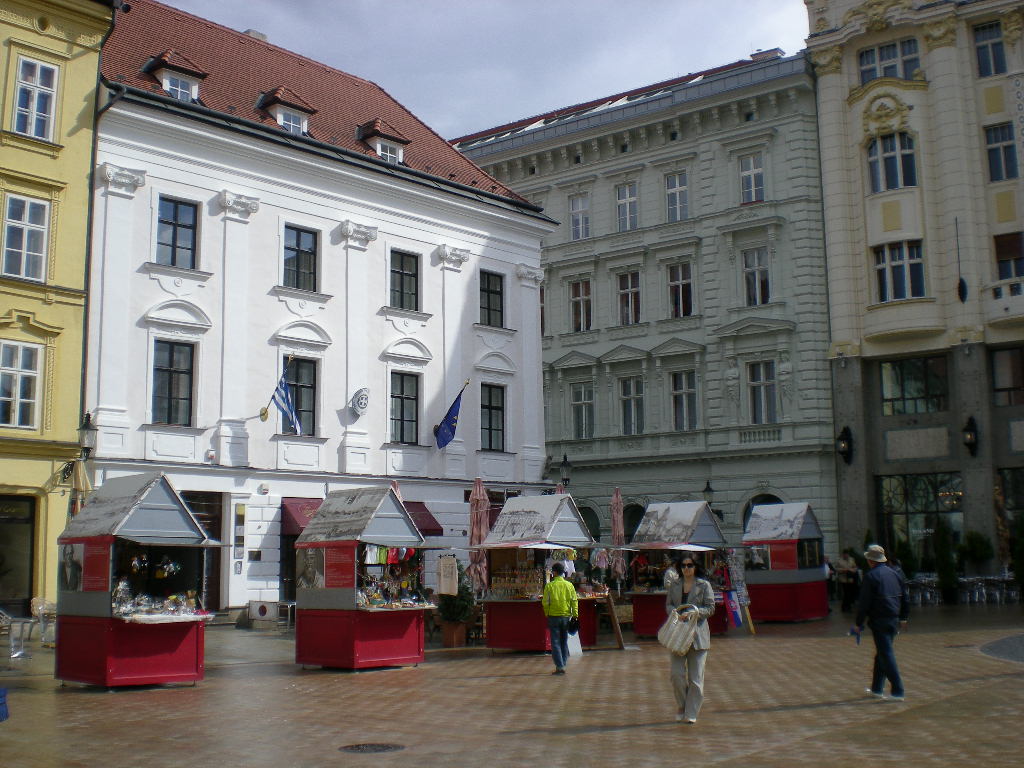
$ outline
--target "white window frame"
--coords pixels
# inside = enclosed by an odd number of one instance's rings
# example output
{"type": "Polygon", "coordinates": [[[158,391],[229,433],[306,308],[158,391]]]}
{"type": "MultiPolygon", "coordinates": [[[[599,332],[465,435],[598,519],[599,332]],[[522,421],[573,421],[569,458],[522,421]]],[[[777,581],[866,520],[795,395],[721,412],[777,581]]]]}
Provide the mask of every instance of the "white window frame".
{"type": "Polygon", "coordinates": [[[669,389],[670,393],[673,430],[678,431],[693,431],[699,428],[697,389],[697,374],[695,368],[669,372],[669,389]]]}
{"type": "Polygon", "coordinates": [[[375,151],[381,159],[387,162],[398,164],[402,163],[404,158],[404,147],[400,144],[377,138],[374,144],[375,151]]]}
{"type": "Polygon", "coordinates": [[[644,421],[644,385],[643,376],[639,375],[618,378],[618,385],[622,434],[626,436],[643,434],[645,426],[644,421]]]}
{"type": "Polygon", "coordinates": [[[620,184],[615,187],[616,200],[617,232],[631,231],[638,228],[638,185],[636,181],[620,184]]]}
{"type": "Polygon", "coordinates": [[[0,427],[33,430],[38,429],[40,409],[40,387],[44,362],[44,346],[0,338],[0,383],[4,380],[8,381],[10,396],[4,396],[5,387],[0,386],[0,402],[10,405],[11,421],[0,422],[0,427]],[[35,355],[35,369],[23,366],[23,355],[25,350],[32,350],[35,355]],[[25,405],[29,406],[31,418],[28,423],[21,423],[20,412],[25,405]],[[22,396],[26,380],[31,381],[29,397],[22,396]],[[8,355],[13,356],[9,363],[8,355]]]}
{"type": "Polygon", "coordinates": [[[909,37],[858,51],[858,63],[861,86],[881,77],[889,77],[909,80],[913,78],[914,71],[920,68],[920,50],[916,38],[909,37]],[[869,53],[871,61],[865,61],[869,53]]]}
{"type": "Polygon", "coordinates": [[[592,282],[590,277],[569,281],[570,328],[572,332],[579,333],[590,331],[593,326],[593,319],[592,282]]]}
{"type": "Polygon", "coordinates": [[[747,363],[748,386],[750,411],[749,416],[751,425],[761,425],[778,423],[778,408],[776,378],[776,364],[774,360],[760,360],[747,363]]]}
{"type": "Polygon", "coordinates": [[[570,401],[572,418],[573,440],[590,439],[595,436],[595,387],[592,381],[584,382],[574,382],[570,384],[570,401]]]}
{"type": "Polygon", "coordinates": [[[917,186],[916,147],[913,136],[907,132],[902,131],[896,133],[884,134],[871,139],[867,146],[870,192],[876,193],[917,186]]]}
{"type": "Polygon", "coordinates": [[[615,277],[616,282],[618,317],[619,325],[624,326],[635,325],[641,323],[641,270],[632,270],[630,271],[617,273],[615,277]]]}
{"type": "Polygon", "coordinates": [[[693,271],[692,261],[684,260],[667,266],[667,278],[669,293],[669,317],[674,318],[690,317],[695,314],[695,295],[692,275],[693,271]],[[690,312],[686,312],[686,303],[683,299],[688,296],[690,312]]]}
{"type": "Polygon", "coordinates": [[[771,302],[771,273],[770,253],[766,245],[741,250],[745,306],[751,307],[764,305],[771,302]]]}
{"type": "Polygon", "coordinates": [[[667,222],[672,223],[685,220],[689,217],[688,206],[688,178],[686,169],[665,175],[666,203],[666,210],[667,222]]]}
{"type": "Polygon", "coordinates": [[[1019,178],[1019,167],[1016,149],[1016,144],[1012,121],[984,127],[986,139],[986,152],[987,156],[990,182],[997,182],[1019,178]]]}
{"type": "Polygon", "coordinates": [[[918,240],[885,243],[873,247],[874,265],[876,277],[876,296],[879,303],[887,303],[925,297],[927,295],[925,267],[922,241],[918,240]],[[898,282],[901,286],[901,295],[896,295],[895,287],[898,282]]]}
{"type": "Polygon", "coordinates": [[[60,67],[54,64],[25,56],[18,56],[17,81],[15,92],[14,108],[11,126],[14,133],[46,141],[53,141],[58,105],[58,90],[60,74],[60,67]],[[23,68],[26,63],[36,66],[36,81],[22,80],[23,68]],[[52,71],[52,84],[48,86],[39,83],[39,75],[44,69],[52,71]],[[46,114],[39,111],[39,101],[46,96],[50,101],[50,112],[46,114]],[[45,128],[41,133],[34,128],[41,117],[45,128]],[[24,117],[25,123],[24,130],[18,130],[19,117],[24,117]],[[30,103],[26,106],[21,106],[24,99],[24,93],[30,103]]]}
{"type": "Polygon", "coordinates": [[[764,159],[765,155],[763,151],[759,150],[754,152],[740,155],[738,159],[741,204],[750,204],[763,202],[765,198],[764,179],[764,159]]]}
{"type": "Polygon", "coordinates": [[[199,102],[199,81],[175,71],[165,69],[160,71],[161,88],[173,98],[184,103],[199,102]]]}
{"type": "Polygon", "coordinates": [[[1005,74],[1007,70],[1007,61],[1002,29],[1000,21],[995,20],[973,26],[972,33],[979,77],[990,77],[1005,74]],[[984,40],[978,41],[979,32],[995,29],[997,34],[984,40]]]}
{"type": "Polygon", "coordinates": [[[590,238],[590,192],[585,192],[569,196],[570,228],[570,237],[572,241],[590,238]]]}
{"type": "Polygon", "coordinates": [[[47,259],[49,244],[50,212],[49,202],[42,199],[9,193],[3,197],[3,224],[2,243],[3,249],[0,255],[0,274],[40,282],[46,281],[47,259]],[[41,225],[32,223],[31,218],[27,221],[10,218],[10,206],[12,201],[21,201],[25,203],[24,210],[27,216],[32,208],[38,206],[42,208],[44,221],[41,225]],[[8,270],[8,251],[11,247],[11,238],[15,231],[21,231],[21,245],[16,252],[20,265],[19,271],[8,270]],[[30,233],[40,233],[42,242],[38,252],[28,253],[27,245],[30,233]],[[38,274],[30,274],[27,269],[27,264],[30,258],[38,261],[38,274]]]}

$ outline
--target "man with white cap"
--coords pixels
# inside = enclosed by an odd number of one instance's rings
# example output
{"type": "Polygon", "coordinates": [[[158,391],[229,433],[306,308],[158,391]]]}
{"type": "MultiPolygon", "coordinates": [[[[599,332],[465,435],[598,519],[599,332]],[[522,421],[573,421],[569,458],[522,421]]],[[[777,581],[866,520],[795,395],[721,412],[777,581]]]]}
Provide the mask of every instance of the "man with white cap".
{"type": "Polygon", "coordinates": [[[909,614],[908,592],[903,577],[895,570],[889,567],[883,547],[874,543],[863,553],[870,567],[861,586],[855,621],[858,632],[862,631],[866,618],[872,633],[876,649],[871,686],[866,692],[877,698],[903,701],[905,696],[903,683],[897,665],[893,645],[898,629],[906,625],[909,614]],[[890,696],[885,696],[884,687],[887,678],[890,684],[890,696]]]}

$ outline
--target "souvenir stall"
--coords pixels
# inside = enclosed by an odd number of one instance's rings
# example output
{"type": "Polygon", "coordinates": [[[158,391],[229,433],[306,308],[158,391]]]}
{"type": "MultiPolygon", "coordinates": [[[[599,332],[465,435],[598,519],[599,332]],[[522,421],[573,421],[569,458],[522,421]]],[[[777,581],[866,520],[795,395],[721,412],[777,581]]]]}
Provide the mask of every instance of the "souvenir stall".
{"type": "MultiPolygon", "coordinates": [[[[551,562],[557,560],[567,565],[566,577],[574,578],[575,549],[591,547],[595,544],[571,496],[567,494],[513,497],[506,502],[487,537],[479,547],[486,552],[488,567],[488,588],[485,603],[487,646],[493,648],[533,651],[550,650],[550,642],[541,601],[551,562]]],[[[581,582],[577,587],[579,602],[579,635],[582,646],[595,646],[597,634],[596,602],[607,598],[607,589],[581,582]]]]}
{"type": "Polygon", "coordinates": [[[352,669],[410,665],[424,661],[424,611],[434,607],[422,597],[422,547],[424,540],[397,493],[390,487],[331,491],[296,540],[296,664],[352,669]]]}
{"type": "Polygon", "coordinates": [[[743,543],[747,547],[745,577],[750,600],[750,611],[755,621],[798,621],[823,618],[828,615],[827,583],[823,565],[823,534],[809,503],[788,503],[754,506],[743,537],[743,543]]]}
{"type": "Polygon", "coordinates": [[[204,608],[208,547],[220,545],[208,536],[164,475],[151,473],[108,479],[89,499],[58,539],[60,558],[58,578],[56,666],[55,678],[110,687],[198,681],[204,678],[204,622],[211,617],[204,608]]]}
{"type": "Polygon", "coordinates": [[[724,593],[729,587],[727,571],[724,575],[715,554],[724,552],[726,542],[714,514],[705,501],[659,503],[649,504],[629,546],[637,552],[631,563],[633,589],[628,594],[633,606],[633,629],[636,636],[656,636],[667,616],[665,604],[668,583],[677,576],[671,565],[673,560],[689,552],[702,564],[704,577],[712,583],[716,599],[716,612],[708,619],[711,634],[724,634],[728,628],[727,614],[723,607],[724,593]]]}

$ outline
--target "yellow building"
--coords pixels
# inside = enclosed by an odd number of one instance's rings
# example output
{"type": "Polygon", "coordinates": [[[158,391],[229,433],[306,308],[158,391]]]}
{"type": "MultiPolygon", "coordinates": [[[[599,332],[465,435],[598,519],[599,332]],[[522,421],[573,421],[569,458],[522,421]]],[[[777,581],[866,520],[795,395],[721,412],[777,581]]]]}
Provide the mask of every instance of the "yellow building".
{"type": "Polygon", "coordinates": [[[0,210],[3,216],[0,258],[0,609],[24,615],[33,596],[56,597],[56,540],[67,521],[70,486],[61,476],[61,467],[79,456],[77,429],[82,421],[81,396],[89,208],[97,78],[101,43],[111,24],[113,0],[4,0],[0,21],[2,52],[0,72],[0,210]]]}

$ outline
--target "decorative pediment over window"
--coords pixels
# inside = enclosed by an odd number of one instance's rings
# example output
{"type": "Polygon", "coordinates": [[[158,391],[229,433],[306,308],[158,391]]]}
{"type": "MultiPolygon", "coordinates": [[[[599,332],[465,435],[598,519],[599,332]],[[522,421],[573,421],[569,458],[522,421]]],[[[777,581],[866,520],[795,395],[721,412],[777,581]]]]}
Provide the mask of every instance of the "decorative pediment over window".
{"type": "Polygon", "coordinates": [[[212,326],[212,322],[205,312],[193,303],[182,299],[172,299],[152,306],[145,314],[144,318],[147,322],[188,328],[204,332],[212,326]]]}
{"type": "Polygon", "coordinates": [[[794,331],[796,325],[792,321],[776,320],[765,318],[748,318],[733,322],[719,328],[715,334],[720,338],[733,338],[745,336],[784,333],[789,334],[794,331]]]}
{"type": "Polygon", "coordinates": [[[612,363],[641,360],[645,360],[648,354],[646,351],[627,345],[619,345],[600,357],[601,363],[612,363]]]}
{"type": "Polygon", "coordinates": [[[406,137],[398,130],[385,121],[379,118],[375,118],[357,127],[357,138],[372,145],[371,139],[375,137],[379,137],[399,144],[406,145],[410,143],[410,139],[406,137]]]}
{"type": "Polygon", "coordinates": [[[895,21],[901,10],[912,10],[911,0],[866,0],[860,6],[847,12],[843,19],[844,26],[853,22],[862,22],[867,31],[874,32],[883,31],[895,21]]]}
{"type": "Polygon", "coordinates": [[[325,347],[333,343],[330,335],[319,325],[308,320],[298,320],[287,324],[278,329],[273,337],[279,344],[286,343],[305,345],[311,345],[315,347],[325,347]]]}
{"type": "Polygon", "coordinates": [[[574,351],[565,355],[552,363],[552,367],[558,369],[563,369],[579,367],[591,367],[599,363],[597,358],[578,351],[574,351]]]}
{"type": "Polygon", "coordinates": [[[659,345],[650,351],[656,357],[664,357],[676,355],[698,355],[703,353],[706,349],[704,345],[691,342],[677,338],[672,338],[667,341],[659,345]]]}
{"type": "Polygon", "coordinates": [[[318,111],[290,88],[283,86],[279,86],[266,92],[261,96],[257,106],[268,111],[274,106],[278,105],[310,115],[314,114],[318,111]]]}
{"type": "Polygon", "coordinates": [[[396,362],[409,364],[424,365],[433,359],[432,353],[425,344],[416,339],[405,337],[394,342],[383,351],[382,357],[396,362]]]}
{"type": "Polygon", "coordinates": [[[511,376],[515,374],[516,370],[515,364],[511,358],[499,352],[489,352],[481,357],[477,362],[474,367],[478,370],[493,374],[511,376]]]}
{"type": "Polygon", "coordinates": [[[0,317],[0,328],[9,329],[18,329],[34,337],[42,339],[51,339],[62,333],[63,327],[50,324],[36,319],[34,313],[21,310],[12,309],[0,317]]]}
{"type": "Polygon", "coordinates": [[[908,116],[912,108],[892,93],[881,93],[872,99],[868,104],[863,113],[863,126],[865,141],[881,135],[893,133],[906,130],[908,116]]]}

